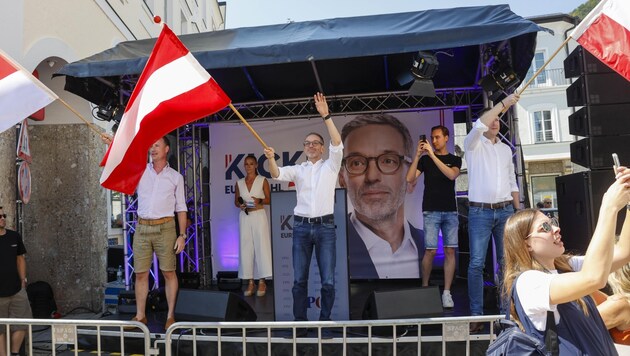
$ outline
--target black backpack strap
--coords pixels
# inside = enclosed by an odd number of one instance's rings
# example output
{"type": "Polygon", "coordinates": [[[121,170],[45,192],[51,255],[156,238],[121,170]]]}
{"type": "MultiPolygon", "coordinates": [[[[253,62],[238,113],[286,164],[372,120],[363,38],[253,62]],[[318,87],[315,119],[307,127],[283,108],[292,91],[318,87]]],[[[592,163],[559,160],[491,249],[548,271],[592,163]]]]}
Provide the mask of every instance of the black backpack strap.
{"type": "MultiPolygon", "coordinates": [[[[556,324],[555,323],[555,317],[553,311],[547,311],[547,322],[545,332],[545,346],[548,351],[551,351],[551,356],[559,356],[559,344],[556,324]]],[[[515,278],[513,285],[512,294],[512,298],[511,298],[514,303],[517,303],[517,298],[514,298],[514,294],[516,293],[516,281],[520,275],[515,278]]],[[[506,313],[506,319],[510,321],[510,307],[509,302],[506,313]]],[[[520,299],[518,302],[520,306],[520,299]]]]}
{"type": "Polygon", "coordinates": [[[557,331],[554,314],[552,311],[547,311],[547,321],[545,333],[545,345],[547,350],[550,351],[552,356],[559,356],[559,344],[557,331]]]}

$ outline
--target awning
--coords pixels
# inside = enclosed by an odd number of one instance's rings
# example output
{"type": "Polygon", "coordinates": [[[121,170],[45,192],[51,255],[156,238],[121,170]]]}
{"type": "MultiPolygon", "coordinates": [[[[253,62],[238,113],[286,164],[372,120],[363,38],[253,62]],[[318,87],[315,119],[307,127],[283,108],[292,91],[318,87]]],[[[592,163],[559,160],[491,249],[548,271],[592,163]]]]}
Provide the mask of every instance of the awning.
{"type": "MultiPolygon", "coordinates": [[[[314,64],[325,93],[331,95],[384,92],[408,89],[410,82],[399,82],[398,78],[407,75],[414,57],[419,50],[438,52],[439,70],[434,78],[435,88],[476,87],[480,70],[480,45],[504,42],[500,46],[507,47],[512,66],[520,78],[524,78],[533,57],[537,32],[543,28],[511,12],[508,5],[446,9],[323,20],[226,30],[180,36],[181,40],[235,102],[244,102],[306,97],[319,90],[313,68],[314,64]]],[[[122,42],[115,47],[63,67],[57,74],[67,76],[66,89],[98,104],[117,93],[127,78],[131,80],[141,72],[154,45],[155,39],[122,42]]]]}

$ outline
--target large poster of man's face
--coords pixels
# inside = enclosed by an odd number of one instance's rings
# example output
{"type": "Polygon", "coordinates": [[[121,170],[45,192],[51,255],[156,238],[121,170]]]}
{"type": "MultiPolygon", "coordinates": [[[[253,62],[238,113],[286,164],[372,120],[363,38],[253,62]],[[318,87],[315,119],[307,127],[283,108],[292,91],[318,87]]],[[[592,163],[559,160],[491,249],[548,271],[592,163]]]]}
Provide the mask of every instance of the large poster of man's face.
{"type": "MultiPolygon", "coordinates": [[[[344,117],[334,117],[334,121],[342,136],[344,147],[344,159],[339,176],[338,186],[347,189],[348,213],[347,227],[349,274],[351,279],[420,278],[420,262],[424,251],[421,205],[424,186],[422,178],[414,185],[406,183],[405,177],[420,134],[430,136],[430,128],[440,124],[453,128],[453,116],[451,111],[428,111],[407,113],[363,115],[344,117]]],[[[243,176],[241,168],[244,157],[251,154],[257,156],[260,174],[269,177],[268,166],[260,145],[243,125],[232,123],[222,123],[210,126],[210,161],[211,201],[215,208],[211,209],[212,229],[213,270],[236,270],[238,262],[238,209],[229,209],[234,199],[231,189],[235,181],[243,176]]],[[[302,142],[310,132],[319,132],[325,139],[323,159],[327,158],[330,139],[320,119],[272,121],[250,123],[268,145],[273,146],[278,156],[277,162],[280,166],[300,163],[305,161],[302,142]]],[[[270,180],[272,191],[295,189],[291,183],[270,180]]],[[[452,140],[449,140],[448,151],[453,152],[452,140]]]]}

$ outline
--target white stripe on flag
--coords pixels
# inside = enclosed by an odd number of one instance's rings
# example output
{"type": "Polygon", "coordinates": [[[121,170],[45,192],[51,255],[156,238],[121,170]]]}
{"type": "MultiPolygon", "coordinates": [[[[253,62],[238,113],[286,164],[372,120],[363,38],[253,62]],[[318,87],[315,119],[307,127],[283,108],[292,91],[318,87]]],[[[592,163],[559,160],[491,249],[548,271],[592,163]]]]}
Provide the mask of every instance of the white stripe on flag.
{"type": "Polygon", "coordinates": [[[148,78],[133,104],[123,115],[115,140],[122,140],[111,147],[101,178],[101,183],[105,181],[114,169],[119,165],[138,131],[145,116],[152,112],[159,104],[191,90],[209,81],[211,77],[208,72],[201,68],[190,52],[185,55],[159,68],[148,78]]]}
{"type": "Polygon", "coordinates": [[[19,70],[11,74],[0,80],[0,120],[0,133],[15,125],[19,122],[25,119],[30,115],[54,101],[56,98],[51,96],[21,71],[19,70]]]}
{"type": "Polygon", "coordinates": [[[580,23],[571,34],[570,37],[576,40],[585,32],[596,19],[603,14],[605,15],[630,31],[630,17],[627,15],[630,14],[630,1],[624,0],[602,0],[580,23]]]}

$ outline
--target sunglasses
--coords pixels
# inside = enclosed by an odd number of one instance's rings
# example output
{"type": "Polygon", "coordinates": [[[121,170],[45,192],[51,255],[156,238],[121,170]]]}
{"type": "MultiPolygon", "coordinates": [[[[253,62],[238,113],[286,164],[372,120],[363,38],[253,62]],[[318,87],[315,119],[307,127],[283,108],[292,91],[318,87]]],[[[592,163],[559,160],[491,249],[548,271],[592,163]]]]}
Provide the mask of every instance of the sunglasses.
{"type": "Polygon", "coordinates": [[[2,218],[6,219],[7,218],[7,214],[0,214],[0,218],[2,218]]]}
{"type": "MultiPolygon", "coordinates": [[[[546,233],[552,232],[554,227],[559,227],[559,223],[557,219],[556,218],[552,218],[548,221],[543,222],[539,227],[538,226],[537,232],[541,232],[546,233]]],[[[526,238],[529,238],[533,233],[528,235],[527,236],[526,238]]]]}

